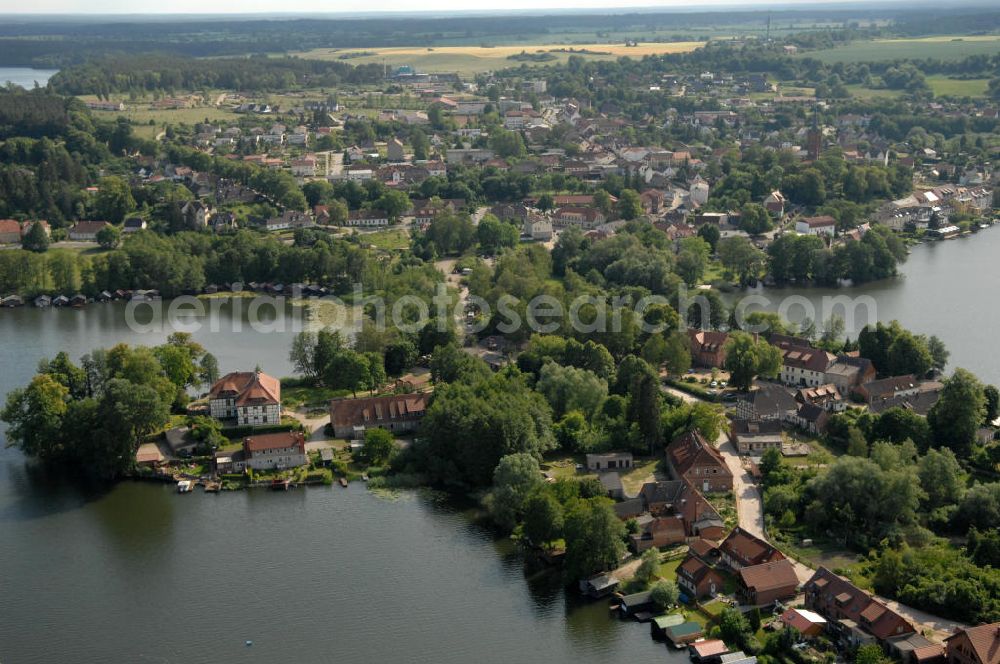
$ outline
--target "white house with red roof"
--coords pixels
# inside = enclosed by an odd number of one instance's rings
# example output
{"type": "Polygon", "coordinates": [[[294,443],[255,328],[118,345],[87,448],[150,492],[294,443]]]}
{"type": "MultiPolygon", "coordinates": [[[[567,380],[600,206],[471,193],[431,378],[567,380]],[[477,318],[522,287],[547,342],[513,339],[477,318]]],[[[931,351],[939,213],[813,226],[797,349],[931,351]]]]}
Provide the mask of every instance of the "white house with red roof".
{"type": "Polygon", "coordinates": [[[209,407],[211,416],[223,420],[236,419],[239,426],[280,424],[281,407],[280,402],[280,380],[259,371],[254,372],[233,372],[224,376],[213,385],[209,394],[209,407]]]}

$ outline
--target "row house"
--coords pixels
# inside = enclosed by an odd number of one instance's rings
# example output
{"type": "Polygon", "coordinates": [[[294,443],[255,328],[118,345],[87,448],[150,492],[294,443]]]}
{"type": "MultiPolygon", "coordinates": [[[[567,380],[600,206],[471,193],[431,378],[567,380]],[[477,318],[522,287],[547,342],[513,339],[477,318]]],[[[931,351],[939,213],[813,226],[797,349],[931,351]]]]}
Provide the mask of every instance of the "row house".
{"type": "Polygon", "coordinates": [[[389,225],[389,219],[386,211],[374,210],[352,210],[348,213],[348,217],[343,224],[349,227],[381,227],[389,225]]]}

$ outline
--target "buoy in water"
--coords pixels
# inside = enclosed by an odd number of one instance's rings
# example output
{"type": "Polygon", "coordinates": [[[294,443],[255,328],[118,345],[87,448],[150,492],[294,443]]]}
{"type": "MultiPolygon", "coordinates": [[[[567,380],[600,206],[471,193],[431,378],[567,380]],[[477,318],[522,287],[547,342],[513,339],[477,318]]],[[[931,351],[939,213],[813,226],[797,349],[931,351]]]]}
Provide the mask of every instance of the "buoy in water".
{"type": "Polygon", "coordinates": [[[249,640],[246,640],[245,643],[246,646],[249,647],[253,645],[253,641],[249,640]]]}

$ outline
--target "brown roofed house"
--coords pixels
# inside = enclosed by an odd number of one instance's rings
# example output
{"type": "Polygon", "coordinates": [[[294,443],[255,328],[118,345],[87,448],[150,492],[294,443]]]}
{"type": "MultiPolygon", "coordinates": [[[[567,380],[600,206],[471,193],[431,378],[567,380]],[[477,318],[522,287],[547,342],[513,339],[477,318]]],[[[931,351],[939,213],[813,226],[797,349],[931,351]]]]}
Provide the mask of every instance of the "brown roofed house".
{"type": "Polygon", "coordinates": [[[777,601],[793,598],[796,594],[798,582],[794,567],[786,558],[774,561],[742,568],[738,574],[739,583],[738,594],[742,603],[752,605],[760,606],[772,604],[777,601]]]}
{"type": "Polygon", "coordinates": [[[211,416],[222,420],[235,418],[239,426],[280,424],[281,405],[280,407],[281,389],[280,380],[259,371],[252,372],[232,372],[219,379],[212,387],[209,394],[209,409],[211,416]]]}
{"type": "Polygon", "coordinates": [[[779,550],[760,538],[738,526],[732,530],[719,547],[723,562],[734,570],[738,571],[743,568],[781,560],[786,558],[779,550]]]}
{"type": "Polygon", "coordinates": [[[690,342],[690,349],[693,362],[698,366],[709,367],[722,367],[725,361],[725,345],[729,335],[724,332],[689,329],[688,334],[690,342]]]}
{"type": "Polygon", "coordinates": [[[821,566],[804,586],[806,607],[839,624],[842,637],[854,645],[863,642],[865,633],[875,638],[881,645],[888,645],[890,640],[914,634],[916,630],[910,622],[845,579],[821,566]],[[854,631],[860,629],[861,635],[854,631]]]}
{"type": "Polygon", "coordinates": [[[1000,664],[1000,622],[962,629],[946,640],[946,651],[948,664],[1000,664]]]}
{"type": "Polygon", "coordinates": [[[364,429],[370,427],[383,428],[393,432],[413,431],[426,411],[429,395],[424,393],[412,394],[389,395],[356,399],[336,399],[330,402],[331,423],[336,437],[340,438],[353,439],[362,434],[364,429]]]}
{"type": "Polygon", "coordinates": [[[666,455],[672,473],[677,479],[684,478],[701,491],[706,492],[722,492],[733,491],[733,476],[720,452],[697,431],[693,431],[678,436],[667,446],[666,455]]]}

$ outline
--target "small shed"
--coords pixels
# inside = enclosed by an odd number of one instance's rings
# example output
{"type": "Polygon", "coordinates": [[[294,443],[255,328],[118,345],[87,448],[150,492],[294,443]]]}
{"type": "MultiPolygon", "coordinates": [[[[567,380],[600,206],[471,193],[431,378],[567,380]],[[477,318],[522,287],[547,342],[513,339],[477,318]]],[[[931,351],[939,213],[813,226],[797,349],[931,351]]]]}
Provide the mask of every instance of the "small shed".
{"type": "Polygon", "coordinates": [[[661,639],[665,638],[665,633],[668,628],[684,623],[685,619],[683,615],[679,614],[668,614],[655,617],[650,621],[651,634],[654,639],[661,639]]]}
{"type": "Polygon", "coordinates": [[[51,306],[53,300],[47,295],[40,295],[34,299],[33,303],[35,307],[41,308],[45,308],[51,306]]]}
{"type": "Polygon", "coordinates": [[[704,636],[703,629],[701,625],[695,622],[688,621],[683,623],[666,628],[665,633],[666,638],[672,642],[675,646],[682,646],[691,643],[704,636]]]}
{"type": "Polygon", "coordinates": [[[334,458],[333,450],[329,448],[324,448],[320,450],[320,454],[321,464],[326,467],[330,467],[332,465],[334,458]]]}

